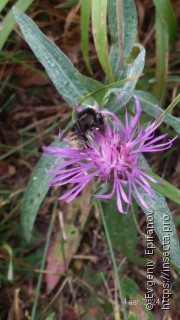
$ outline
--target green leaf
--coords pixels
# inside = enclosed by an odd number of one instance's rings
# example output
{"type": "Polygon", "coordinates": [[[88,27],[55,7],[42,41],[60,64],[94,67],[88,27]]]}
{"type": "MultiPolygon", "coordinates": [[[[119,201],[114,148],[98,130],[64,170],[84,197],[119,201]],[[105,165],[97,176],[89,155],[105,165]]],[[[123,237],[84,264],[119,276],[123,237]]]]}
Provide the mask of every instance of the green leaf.
{"type": "Polygon", "coordinates": [[[56,8],[58,8],[69,9],[78,5],[79,0],[67,0],[62,3],[56,6],[56,8]]]}
{"type": "Polygon", "coordinates": [[[113,198],[106,203],[102,203],[103,209],[105,213],[106,216],[106,220],[111,240],[115,248],[117,249],[125,255],[130,261],[134,261],[135,255],[135,251],[137,240],[137,231],[133,221],[133,219],[131,211],[126,215],[120,214],[117,208],[116,199],[113,198]],[[131,236],[128,235],[131,234],[131,236]]]}
{"type": "Polygon", "coordinates": [[[162,102],[163,102],[166,92],[167,75],[168,71],[168,65],[167,63],[169,48],[172,48],[176,38],[177,34],[177,23],[173,8],[169,0],[153,0],[156,10],[156,20],[155,18],[156,35],[156,81],[154,89],[154,93],[157,98],[162,102]]]}
{"type": "MultiPolygon", "coordinates": [[[[100,83],[92,79],[86,77],[80,74],[67,57],[62,51],[41,32],[35,24],[29,17],[18,10],[14,7],[13,11],[17,21],[26,40],[34,53],[38,59],[42,64],[57,89],[64,99],[68,103],[73,107],[81,97],[98,88],[104,86],[100,83]]],[[[86,101],[87,104],[89,101],[86,101]]]]}
{"type": "Polygon", "coordinates": [[[170,0],[153,0],[157,12],[160,17],[160,18],[163,23],[164,27],[167,30],[168,34],[169,42],[171,49],[176,39],[178,28],[178,26],[174,11],[173,12],[173,7],[170,0]]]}
{"type": "MultiPolygon", "coordinates": [[[[2,49],[8,37],[12,31],[16,23],[15,20],[12,10],[10,10],[5,17],[2,24],[3,28],[1,28],[0,37],[0,50],[2,49]]],[[[32,4],[33,0],[25,0],[27,1],[22,0],[18,0],[15,5],[16,5],[16,9],[17,8],[24,12],[25,11],[26,11],[28,7],[32,4]]],[[[2,7],[1,4],[0,6],[2,7]]],[[[2,4],[3,6],[3,3],[2,4]]]]}
{"type": "MultiPolygon", "coordinates": [[[[134,0],[127,0],[129,1],[124,0],[123,3],[123,41],[124,57],[125,63],[133,48],[136,36],[137,30],[137,15],[136,11],[135,2],[134,0]]],[[[111,39],[111,44],[112,44],[110,52],[110,60],[114,75],[116,80],[120,79],[122,75],[122,71],[120,67],[119,55],[118,40],[117,21],[116,4],[116,0],[111,0],[110,2],[109,0],[108,13],[108,17],[111,39]]]]}
{"type": "Polygon", "coordinates": [[[0,5],[0,12],[1,12],[9,1],[10,0],[1,0],[0,5]]]}
{"type": "Polygon", "coordinates": [[[92,73],[92,69],[89,58],[89,27],[90,23],[91,7],[91,0],[82,0],[81,3],[81,43],[83,57],[85,62],[86,66],[90,73],[92,73]]]}
{"type": "MultiPolygon", "coordinates": [[[[41,204],[49,189],[48,181],[52,178],[45,172],[45,168],[50,171],[53,167],[54,163],[60,163],[63,159],[53,157],[53,159],[43,155],[38,162],[35,168],[29,181],[25,192],[22,200],[22,204],[21,217],[22,225],[25,237],[29,241],[30,241],[33,228],[36,217],[41,204]]],[[[63,143],[56,139],[50,146],[62,147],[63,143]]]]}
{"type": "Polygon", "coordinates": [[[138,319],[134,312],[130,311],[128,316],[128,320],[138,320],[138,319]]]}
{"type": "Polygon", "coordinates": [[[180,190],[178,189],[174,186],[163,179],[161,178],[153,172],[149,170],[146,170],[147,174],[148,174],[155,179],[158,183],[156,183],[150,182],[151,187],[155,190],[162,194],[166,197],[172,200],[178,204],[180,204],[180,190]]]}
{"type": "Polygon", "coordinates": [[[156,9],[155,21],[156,39],[156,79],[154,87],[154,95],[163,103],[165,97],[166,91],[167,75],[168,69],[167,58],[169,49],[168,36],[168,31],[165,23],[162,17],[156,9]]]}
{"type": "Polygon", "coordinates": [[[77,103],[79,105],[81,105],[83,102],[91,97],[93,97],[100,103],[98,104],[102,104],[102,102],[106,93],[110,93],[108,92],[113,88],[117,88],[130,81],[134,81],[134,80],[139,78],[138,74],[137,76],[136,74],[135,76],[128,78],[120,80],[116,82],[112,83],[108,85],[99,85],[99,89],[98,87],[95,91],[91,92],[87,95],[81,98],[77,103]]]}
{"type": "MultiPolygon", "coordinates": [[[[164,119],[163,121],[168,124],[172,126],[175,131],[179,134],[180,134],[180,119],[176,117],[169,114],[160,107],[158,101],[154,96],[147,92],[139,90],[138,90],[133,93],[139,98],[139,99],[141,103],[141,106],[144,112],[145,112],[154,118],[156,118],[157,115],[165,113],[164,119]]],[[[173,108],[176,104],[175,105],[176,99],[178,103],[180,100],[180,95],[176,97],[170,106],[170,109],[169,106],[166,110],[170,111],[168,112],[172,111],[171,105],[173,104],[173,108]]]]}
{"type": "Polygon", "coordinates": [[[85,265],[84,264],[83,271],[83,275],[82,279],[87,283],[91,284],[92,287],[98,289],[99,286],[102,285],[103,281],[102,277],[102,273],[97,271],[98,270],[95,270],[85,265]]]}
{"type": "MultiPolygon", "coordinates": [[[[151,198],[146,192],[141,189],[139,189],[139,191],[142,197],[149,207],[151,212],[153,212],[153,219],[154,229],[162,245],[164,240],[168,235],[169,239],[169,250],[171,260],[173,264],[179,268],[180,268],[180,250],[178,238],[176,232],[175,224],[174,224],[171,213],[168,207],[164,197],[163,195],[156,191],[154,191],[154,199],[151,198]],[[165,226],[168,220],[169,233],[165,231],[165,226]],[[167,220],[162,220],[165,219],[167,220]]],[[[149,211],[145,209],[139,201],[135,193],[136,192],[134,192],[133,196],[144,212],[147,216],[148,218],[149,212],[149,211]]],[[[150,169],[150,168],[146,160],[142,156],[142,165],[143,165],[150,169]]]]}
{"type": "Polygon", "coordinates": [[[13,250],[11,246],[6,243],[3,246],[2,244],[2,248],[7,251],[7,252],[9,256],[8,263],[7,278],[8,281],[12,281],[12,283],[14,279],[13,272],[13,250]]]}
{"type": "MultiPolygon", "coordinates": [[[[126,82],[125,83],[124,85],[118,88],[109,89],[104,98],[104,106],[116,113],[118,111],[131,99],[133,92],[134,94],[134,89],[138,80],[137,76],[134,80],[126,82]]],[[[127,79],[141,74],[143,70],[145,61],[145,51],[144,47],[138,44],[134,45],[139,49],[139,53],[133,62],[125,66],[125,70],[124,77],[127,78],[127,79]]]]}
{"type": "Polygon", "coordinates": [[[127,297],[131,299],[135,299],[137,297],[137,293],[139,289],[138,285],[130,278],[126,276],[124,276],[122,280],[122,284],[123,296],[127,297]]]}
{"type": "Polygon", "coordinates": [[[51,313],[44,319],[47,320],[56,320],[56,315],[53,311],[53,313],[51,313]]]}
{"type": "Polygon", "coordinates": [[[103,84],[91,78],[87,77],[84,76],[79,73],[77,77],[81,82],[85,88],[86,88],[89,93],[85,96],[84,95],[83,99],[81,95],[81,99],[77,101],[78,106],[79,105],[79,101],[82,101],[80,104],[84,103],[82,104],[88,105],[88,101],[90,103],[94,103],[94,98],[100,105],[103,98],[103,95],[102,97],[104,86],[103,84]],[[102,95],[101,93],[102,92],[102,95]]]}
{"type": "Polygon", "coordinates": [[[97,53],[100,63],[105,73],[108,78],[109,82],[114,82],[114,79],[109,59],[108,49],[107,32],[107,0],[92,0],[92,27],[94,40],[97,53]]]}

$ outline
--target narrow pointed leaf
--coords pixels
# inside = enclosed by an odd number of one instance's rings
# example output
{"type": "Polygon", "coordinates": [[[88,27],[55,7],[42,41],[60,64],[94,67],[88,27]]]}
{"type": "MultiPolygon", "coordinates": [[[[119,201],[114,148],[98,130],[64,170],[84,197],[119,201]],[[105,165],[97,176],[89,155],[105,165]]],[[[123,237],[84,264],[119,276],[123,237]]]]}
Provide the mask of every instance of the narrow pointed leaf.
{"type": "Polygon", "coordinates": [[[81,3],[81,44],[83,57],[85,62],[86,66],[90,73],[92,73],[92,69],[89,58],[89,27],[90,23],[91,7],[91,0],[82,0],[81,3]]]}
{"type": "Polygon", "coordinates": [[[159,183],[154,183],[150,182],[150,184],[152,188],[160,193],[166,197],[174,201],[175,203],[180,204],[180,190],[171,184],[169,183],[165,180],[161,178],[153,172],[150,170],[145,171],[153,178],[159,183]]]}
{"type": "Polygon", "coordinates": [[[168,59],[169,45],[168,31],[167,27],[162,18],[159,14],[157,10],[156,11],[155,21],[156,39],[156,79],[154,87],[154,94],[158,100],[159,99],[163,104],[165,98],[166,90],[167,77],[168,67],[168,62],[167,64],[168,59]]]}
{"type": "Polygon", "coordinates": [[[29,17],[18,10],[14,7],[13,11],[17,21],[26,40],[34,53],[38,59],[42,64],[57,89],[64,99],[68,103],[73,107],[81,97],[98,88],[104,86],[97,81],[81,75],[64,53],[52,42],[41,32],[35,24],[29,17]]]}
{"type": "Polygon", "coordinates": [[[83,97],[78,101],[78,105],[82,104],[84,101],[91,97],[93,97],[101,104],[104,98],[105,94],[109,92],[112,88],[117,88],[123,86],[125,83],[139,79],[139,75],[136,75],[129,78],[123,79],[116,82],[112,83],[108,85],[103,85],[98,88],[94,91],[83,97]]]}
{"type": "Polygon", "coordinates": [[[97,53],[100,63],[109,81],[110,82],[114,82],[114,79],[109,59],[108,47],[107,34],[107,0],[92,0],[92,27],[94,40],[97,53]]]}
{"type": "Polygon", "coordinates": [[[175,14],[170,0],[153,0],[157,12],[164,24],[168,32],[168,33],[169,42],[171,49],[173,45],[177,35],[178,26],[175,14]]]}
{"type": "MultiPolygon", "coordinates": [[[[130,55],[133,48],[136,36],[137,30],[137,14],[136,10],[135,1],[133,0],[124,0],[123,3],[123,42],[124,60],[125,64],[127,60],[127,59],[130,55]]],[[[110,52],[110,60],[113,71],[116,81],[120,79],[123,76],[122,71],[120,65],[119,55],[118,40],[117,21],[116,4],[116,0],[111,0],[108,4],[108,17],[111,39],[111,44],[112,44],[110,52]]]]}
{"type": "MultiPolygon", "coordinates": [[[[0,32],[0,50],[2,49],[6,41],[13,29],[16,23],[12,10],[10,10],[7,14],[3,20],[2,25],[0,32]]],[[[16,9],[17,8],[24,12],[25,11],[27,10],[30,5],[31,5],[34,0],[25,0],[27,1],[22,0],[18,0],[15,5],[16,5],[16,9]]]]}
{"type": "Polygon", "coordinates": [[[153,0],[155,6],[156,12],[155,26],[156,28],[156,55],[157,59],[156,64],[156,83],[154,89],[155,95],[162,103],[165,96],[168,68],[168,53],[170,49],[172,49],[174,43],[177,35],[177,23],[176,19],[171,2],[172,1],[166,0],[153,0]]]}
{"type": "MultiPolygon", "coordinates": [[[[64,159],[55,158],[51,159],[43,154],[35,168],[29,181],[24,194],[22,201],[21,220],[24,233],[26,240],[30,241],[33,228],[36,217],[41,204],[47,193],[50,187],[48,183],[50,179],[49,175],[46,175],[45,168],[50,171],[55,163],[60,163],[64,159]]],[[[61,147],[63,146],[62,142],[55,140],[51,146],[61,147]]]]}
{"type": "MultiPolygon", "coordinates": [[[[134,89],[139,78],[135,78],[133,81],[129,81],[124,84],[123,86],[115,88],[109,89],[104,98],[104,103],[105,107],[106,107],[114,112],[118,112],[131,98],[133,93],[134,93],[134,89]]],[[[130,78],[141,74],[144,68],[145,58],[145,51],[144,47],[138,44],[135,44],[135,47],[137,47],[139,51],[138,55],[136,57],[132,62],[133,63],[126,64],[125,68],[124,77],[126,78],[130,78]]]]}
{"type": "Polygon", "coordinates": [[[10,0],[1,0],[0,5],[0,12],[1,12],[9,1],[10,0]]]}

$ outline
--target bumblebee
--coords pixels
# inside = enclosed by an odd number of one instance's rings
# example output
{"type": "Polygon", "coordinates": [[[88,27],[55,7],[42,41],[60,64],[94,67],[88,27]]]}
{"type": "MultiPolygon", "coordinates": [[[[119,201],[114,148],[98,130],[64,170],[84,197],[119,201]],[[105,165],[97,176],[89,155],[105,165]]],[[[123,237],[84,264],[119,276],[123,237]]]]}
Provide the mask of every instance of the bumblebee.
{"type": "Polygon", "coordinates": [[[69,139],[73,147],[82,148],[90,148],[90,141],[92,141],[93,137],[93,133],[98,130],[103,134],[105,129],[104,120],[104,118],[101,113],[100,113],[96,111],[92,108],[87,108],[77,113],[76,120],[74,124],[71,128],[68,134],[69,139]]]}

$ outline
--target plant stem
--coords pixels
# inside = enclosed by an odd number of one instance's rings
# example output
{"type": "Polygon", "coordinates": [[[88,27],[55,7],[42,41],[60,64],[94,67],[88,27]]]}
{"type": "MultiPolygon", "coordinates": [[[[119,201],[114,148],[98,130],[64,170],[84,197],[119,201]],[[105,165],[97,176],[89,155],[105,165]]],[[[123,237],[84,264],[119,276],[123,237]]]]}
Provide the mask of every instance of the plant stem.
{"type": "MultiPolygon", "coordinates": [[[[58,203],[57,200],[56,200],[53,207],[53,211],[49,227],[47,235],[46,241],[42,258],[40,269],[43,270],[44,270],[45,267],[47,254],[50,241],[53,228],[55,218],[56,214],[57,204],[58,203]]],[[[39,296],[40,292],[40,289],[42,281],[43,273],[40,273],[38,279],[36,290],[35,294],[34,301],[31,314],[31,320],[36,320],[36,312],[38,301],[39,296]]]]}
{"type": "Polygon", "coordinates": [[[120,63],[121,68],[124,72],[124,60],[123,43],[123,0],[116,0],[116,4],[117,18],[117,22],[118,40],[119,47],[120,63]]]}
{"type": "Polygon", "coordinates": [[[122,305],[123,317],[124,320],[127,320],[126,311],[124,303],[123,298],[122,288],[120,280],[117,266],[113,250],[111,240],[110,238],[108,229],[105,218],[102,206],[100,201],[97,198],[97,201],[99,208],[103,225],[105,232],[106,237],[109,249],[111,256],[112,263],[116,280],[117,281],[117,285],[118,287],[120,300],[122,305]]]}

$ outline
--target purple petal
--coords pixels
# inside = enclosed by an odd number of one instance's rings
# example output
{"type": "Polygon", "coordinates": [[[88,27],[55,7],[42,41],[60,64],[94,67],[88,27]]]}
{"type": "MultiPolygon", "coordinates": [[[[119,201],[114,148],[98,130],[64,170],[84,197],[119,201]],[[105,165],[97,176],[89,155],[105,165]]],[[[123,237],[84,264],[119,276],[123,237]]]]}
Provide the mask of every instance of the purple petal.
{"type": "Polygon", "coordinates": [[[118,210],[121,212],[119,213],[124,213],[122,206],[121,195],[120,197],[119,185],[120,184],[116,183],[116,188],[117,200],[117,204],[118,210]]]}
{"type": "Polygon", "coordinates": [[[113,197],[115,190],[115,182],[112,189],[112,191],[108,194],[98,194],[94,195],[95,198],[108,199],[113,197]]]}
{"type": "Polygon", "coordinates": [[[128,204],[130,204],[129,198],[128,200],[126,193],[125,195],[125,193],[123,188],[122,187],[121,183],[119,183],[119,186],[122,198],[124,201],[125,202],[128,204]]]}
{"type": "Polygon", "coordinates": [[[149,208],[145,201],[144,200],[139,192],[135,186],[134,182],[133,185],[133,187],[136,194],[140,202],[143,206],[144,208],[148,210],[149,208]]]}
{"type": "Polygon", "coordinates": [[[73,193],[74,194],[69,197],[68,198],[66,201],[68,203],[74,199],[81,191],[88,183],[89,182],[85,182],[84,184],[79,185],[79,189],[73,193]]]}

